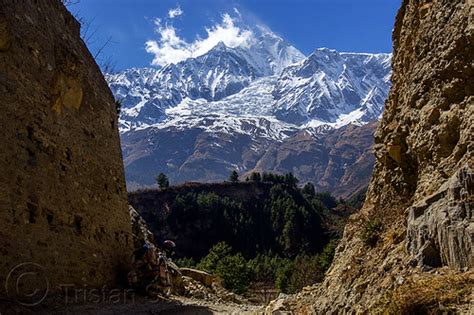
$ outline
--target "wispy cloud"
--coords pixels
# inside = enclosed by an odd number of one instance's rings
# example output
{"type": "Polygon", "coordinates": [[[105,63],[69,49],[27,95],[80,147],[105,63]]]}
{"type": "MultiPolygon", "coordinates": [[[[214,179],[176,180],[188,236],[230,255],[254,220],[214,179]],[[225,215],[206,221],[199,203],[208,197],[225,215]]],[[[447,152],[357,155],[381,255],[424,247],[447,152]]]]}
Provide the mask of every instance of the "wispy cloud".
{"type": "Polygon", "coordinates": [[[206,29],[207,37],[201,38],[197,36],[195,40],[191,42],[186,41],[179,36],[174,26],[169,24],[163,25],[160,19],[155,19],[155,30],[159,37],[159,40],[150,40],[145,43],[145,48],[147,52],[155,56],[151,64],[162,66],[171,63],[177,63],[188,58],[201,56],[210,50],[220,42],[222,42],[227,46],[233,48],[239,46],[248,46],[253,39],[254,35],[250,30],[239,27],[236,22],[240,17],[232,17],[227,13],[222,15],[222,21],[206,29]]]}
{"type": "Polygon", "coordinates": [[[171,20],[172,19],[176,17],[180,16],[184,13],[180,7],[179,6],[173,9],[170,9],[168,12],[168,16],[171,20]]]}

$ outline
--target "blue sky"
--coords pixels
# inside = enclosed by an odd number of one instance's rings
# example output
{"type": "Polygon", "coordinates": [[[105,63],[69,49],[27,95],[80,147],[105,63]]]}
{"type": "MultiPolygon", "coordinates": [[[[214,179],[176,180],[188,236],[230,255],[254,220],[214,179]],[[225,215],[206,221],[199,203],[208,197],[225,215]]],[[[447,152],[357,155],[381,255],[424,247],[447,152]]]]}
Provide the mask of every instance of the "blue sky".
{"type": "Polygon", "coordinates": [[[216,0],[82,0],[77,4],[68,7],[72,12],[90,23],[89,34],[93,34],[88,44],[93,53],[97,52],[110,37],[110,42],[102,51],[98,59],[99,63],[106,59],[114,60],[116,70],[137,67],[151,66],[153,61],[156,65],[175,60],[171,57],[180,55],[180,49],[184,47],[191,56],[213,42],[211,37],[227,36],[232,33],[236,41],[241,40],[245,35],[245,26],[239,25],[237,20],[239,15],[248,22],[264,24],[304,53],[309,54],[318,47],[326,47],[342,51],[365,52],[388,52],[392,51],[391,34],[395,16],[402,0],[216,0]],[[170,51],[166,45],[170,43],[175,44],[170,51]],[[226,20],[222,17],[228,12],[230,19],[226,20]],[[162,42],[164,37],[168,38],[168,43],[162,42]]]}

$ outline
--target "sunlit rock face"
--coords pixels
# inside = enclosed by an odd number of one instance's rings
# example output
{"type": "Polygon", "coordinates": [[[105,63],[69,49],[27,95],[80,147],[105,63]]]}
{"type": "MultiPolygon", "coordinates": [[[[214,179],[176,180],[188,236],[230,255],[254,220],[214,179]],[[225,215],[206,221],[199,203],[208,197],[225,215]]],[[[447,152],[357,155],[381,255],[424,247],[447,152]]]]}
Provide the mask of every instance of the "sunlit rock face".
{"type": "Polygon", "coordinates": [[[346,227],[344,236],[337,250],[334,262],[322,284],[313,287],[298,295],[271,305],[282,309],[321,313],[377,313],[383,311],[396,314],[424,311],[450,311],[458,313],[472,313],[473,257],[473,219],[474,115],[474,70],[472,61],[473,43],[473,2],[460,0],[452,1],[430,1],[404,0],[397,16],[393,36],[394,48],[392,86],[382,119],[375,136],[376,163],[363,209],[346,227]],[[362,234],[375,219],[380,223],[379,240],[373,248],[364,244],[362,234]],[[456,295],[456,299],[448,302],[450,293],[456,295]]]}

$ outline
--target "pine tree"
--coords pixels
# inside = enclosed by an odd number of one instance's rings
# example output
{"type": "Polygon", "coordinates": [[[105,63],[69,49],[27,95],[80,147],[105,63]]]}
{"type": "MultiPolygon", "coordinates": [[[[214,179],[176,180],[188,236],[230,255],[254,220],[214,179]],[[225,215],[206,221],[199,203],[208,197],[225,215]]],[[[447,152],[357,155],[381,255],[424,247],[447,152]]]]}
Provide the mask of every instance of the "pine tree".
{"type": "Polygon", "coordinates": [[[239,176],[236,170],[233,170],[230,175],[229,177],[229,181],[232,182],[238,182],[239,178],[239,176]]]}
{"type": "Polygon", "coordinates": [[[303,193],[310,197],[314,197],[315,195],[315,186],[311,183],[309,182],[305,184],[302,190],[303,193]]]}
{"type": "Polygon", "coordinates": [[[156,181],[160,189],[165,189],[169,187],[169,180],[167,176],[163,173],[161,173],[156,177],[156,181]]]}
{"type": "Polygon", "coordinates": [[[261,182],[261,174],[258,172],[253,172],[250,177],[250,181],[259,182],[261,182]]]}
{"type": "Polygon", "coordinates": [[[284,180],[285,184],[289,186],[290,187],[297,187],[298,180],[291,172],[286,174],[285,173],[284,180]]]}

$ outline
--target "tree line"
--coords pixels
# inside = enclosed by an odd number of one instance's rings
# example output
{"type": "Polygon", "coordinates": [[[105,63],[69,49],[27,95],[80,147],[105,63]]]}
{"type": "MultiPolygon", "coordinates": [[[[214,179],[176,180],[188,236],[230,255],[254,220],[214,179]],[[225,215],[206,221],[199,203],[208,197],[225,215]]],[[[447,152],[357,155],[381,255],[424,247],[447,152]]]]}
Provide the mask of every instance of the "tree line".
{"type": "Polygon", "coordinates": [[[312,254],[321,250],[330,238],[322,224],[322,215],[337,204],[336,199],[325,193],[315,193],[313,184],[307,184],[301,189],[296,186],[297,180],[291,175],[276,175],[272,184],[268,186],[263,194],[250,196],[245,200],[219,195],[214,192],[186,192],[177,194],[170,206],[171,210],[164,224],[171,230],[173,234],[184,240],[193,240],[193,246],[186,252],[181,252],[180,255],[200,259],[204,254],[203,249],[209,249],[213,245],[221,241],[225,242],[247,257],[252,257],[264,252],[271,252],[283,257],[291,259],[302,253],[312,254]]]}
{"type": "MultiPolygon", "coordinates": [[[[303,186],[298,186],[298,180],[292,173],[280,174],[253,172],[242,181],[260,183],[264,192],[259,194],[248,192],[246,198],[232,198],[230,194],[222,195],[212,191],[184,191],[177,193],[170,205],[170,210],[164,222],[171,232],[178,237],[177,265],[197,268],[218,275],[223,281],[225,287],[239,293],[243,293],[254,287],[275,288],[281,292],[290,293],[298,291],[304,286],[321,281],[332,260],[339,235],[329,233],[327,223],[335,224],[338,220],[344,224],[345,219],[331,217],[334,208],[349,207],[350,203],[338,200],[328,193],[316,193],[313,183],[307,183],[303,186]]],[[[163,173],[156,178],[160,189],[167,189],[170,183],[163,173]]],[[[228,181],[234,183],[240,182],[237,171],[231,171],[228,181]]],[[[244,187],[236,185],[227,187],[244,187]]]]}
{"type": "Polygon", "coordinates": [[[324,275],[332,262],[337,242],[333,240],[326,245],[321,253],[311,255],[305,254],[299,254],[293,259],[285,258],[271,253],[262,253],[250,259],[246,259],[242,254],[234,251],[231,246],[224,242],[219,242],[210,249],[209,254],[196,263],[193,259],[187,258],[178,259],[176,262],[180,267],[186,267],[195,268],[209,272],[219,277],[222,281],[223,286],[237,293],[244,294],[251,288],[262,290],[263,293],[270,288],[275,288],[284,293],[294,293],[300,291],[303,287],[320,282],[324,279],[324,275]]]}

